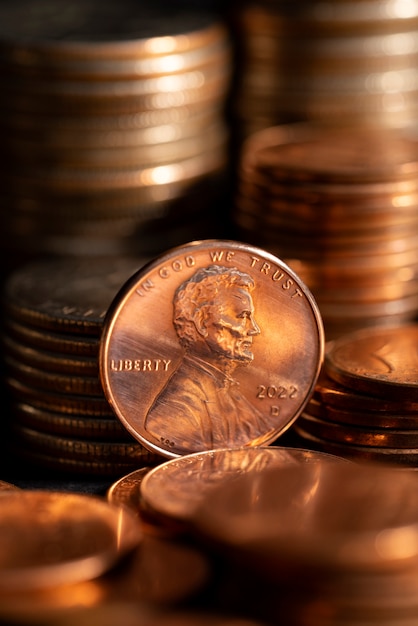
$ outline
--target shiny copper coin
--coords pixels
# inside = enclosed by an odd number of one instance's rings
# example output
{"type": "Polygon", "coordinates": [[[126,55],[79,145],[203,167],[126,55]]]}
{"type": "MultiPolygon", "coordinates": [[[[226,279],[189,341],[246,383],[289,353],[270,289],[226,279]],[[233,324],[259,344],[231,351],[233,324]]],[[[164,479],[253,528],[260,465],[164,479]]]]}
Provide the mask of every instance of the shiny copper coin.
{"type": "Polygon", "coordinates": [[[135,514],[139,516],[141,503],[140,492],[140,486],[145,475],[152,469],[149,465],[138,469],[120,478],[110,486],[106,494],[107,500],[111,503],[117,505],[125,505],[132,509],[135,514]]]}
{"type": "Polygon", "coordinates": [[[418,325],[412,323],[386,328],[364,329],[341,337],[330,343],[326,352],[324,368],[327,374],[334,380],[359,392],[383,398],[418,402],[417,354],[418,332],[418,325]]]}
{"type": "Polygon", "coordinates": [[[172,459],[153,468],[144,476],[139,476],[141,482],[139,490],[143,507],[161,521],[176,521],[187,526],[191,522],[196,511],[209,492],[224,482],[233,480],[240,475],[247,473],[256,475],[271,467],[279,467],[298,464],[311,464],[329,461],[334,463],[342,461],[338,457],[300,448],[287,448],[272,445],[249,448],[240,448],[218,449],[184,456],[178,459],[172,459]]]}
{"type": "Polygon", "coordinates": [[[298,438],[299,445],[307,447],[311,449],[342,457],[352,461],[382,464],[396,468],[418,469],[418,448],[391,448],[362,445],[347,444],[316,436],[308,432],[300,425],[296,422],[292,427],[298,438]]]}
{"type": "Polygon", "coordinates": [[[335,573],[339,572],[392,572],[404,567],[415,567],[418,555],[418,529],[417,518],[418,500],[416,496],[417,476],[411,472],[398,472],[378,464],[324,462],[271,467],[257,473],[246,473],[221,483],[207,494],[195,516],[196,528],[226,549],[239,550],[254,566],[267,568],[276,579],[288,572],[286,564],[307,566],[307,571],[335,573]]]}
{"type": "Polygon", "coordinates": [[[90,580],[110,569],[126,554],[137,546],[142,541],[142,532],[134,515],[126,509],[114,506],[97,497],[68,493],[18,490],[3,494],[0,504],[0,539],[1,543],[0,558],[0,589],[7,590],[42,588],[90,580]]]}
{"type": "Polygon", "coordinates": [[[318,418],[313,416],[308,411],[301,414],[298,419],[298,424],[305,432],[310,433],[319,438],[349,445],[369,446],[383,448],[405,448],[409,449],[414,448],[418,448],[418,429],[413,430],[406,428],[401,430],[394,428],[378,428],[368,424],[358,425],[349,425],[318,418]]]}
{"type": "Polygon", "coordinates": [[[100,371],[104,393],[115,413],[129,431],[148,448],[169,457],[222,447],[251,446],[270,443],[286,430],[302,410],[313,390],[322,363],[324,342],[322,322],[317,306],[310,292],[296,274],[279,259],[260,249],[236,241],[202,240],[174,248],[157,258],[131,277],[119,290],[106,316],[100,351],[100,371]]]}
{"type": "Polygon", "coordinates": [[[405,398],[398,399],[392,398],[386,399],[378,397],[373,394],[362,393],[349,385],[342,385],[329,376],[326,372],[324,366],[317,381],[310,403],[315,400],[323,406],[331,409],[348,411],[351,413],[369,412],[373,414],[379,413],[382,418],[385,413],[388,417],[398,414],[410,414],[413,419],[418,412],[418,402],[405,398]]]}
{"type": "MultiPolygon", "coordinates": [[[[398,429],[407,433],[409,429],[418,430],[418,416],[417,412],[410,412],[406,409],[404,414],[401,406],[391,410],[384,408],[386,403],[382,401],[382,408],[375,410],[368,410],[364,408],[368,403],[365,402],[363,407],[350,407],[350,401],[349,394],[346,394],[347,402],[346,408],[336,407],[323,403],[312,397],[300,417],[306,415],[315,417],[325,421],[343,425],[356,426],[366,428],[370,428],[394,430],[398,429]]],[[[374,397],[368,398],[377,403],[378,399],[374,397]]],[[[361,400],[360,395],[354,394],[357,400],[361,400]]]]}

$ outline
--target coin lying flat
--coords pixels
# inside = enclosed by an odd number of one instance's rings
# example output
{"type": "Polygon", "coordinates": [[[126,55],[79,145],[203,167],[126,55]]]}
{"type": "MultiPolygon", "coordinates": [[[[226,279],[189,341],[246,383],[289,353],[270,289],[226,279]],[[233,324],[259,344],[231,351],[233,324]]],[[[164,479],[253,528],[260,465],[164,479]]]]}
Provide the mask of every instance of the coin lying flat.
{"type": "Polygon", "coordinates": [[[1,499],[0,516],[0,589],[5,590],[42,588],[90,580],[110,569],[120,558],[138,545],[142,539],[142,532],[135,516],[128,510],[113,506],[99,498],[78,494],[41,491],[19,491],[4,492],[1,499]]]}
{"type": "Polygon", "coordinates": [[[299,464],[269,467],[257,473],[245,473],[221,484],[206,494],[195,516],[196,527],[203,533],[230,547],[235,546],[255,562],[264,563],[272,575],[282,577],[287,567],[276,567],[276,573],[271,568],[273,563],[293,562],[319,569],[324,566],[330,571],[351,572],[380,572],[399,571],[399,567],[416,567],[418,552],[417,500],[416,495],[417,477],[414,473],[400,472],[376,464],[338,463],[317,463],[313,465],[299,464]]]}
{"type": "Polygon", "coordinates": [[[182,524],[184,528],[192,519],[196,511],[209,492],[218,485],[246,473],[257,474],[268,468],[330,461],[334,463],[347,462],[346,460],[326,453],[299,448],[287,448],[273,445],[250,448],[238,448],[220,449],[187,455],[180,458],[169,460],[151,469],[144,475],[131,474],[131,490],[134,495],[134,486],[136,481],[136,506],[142,505],[144,511],[147,511],[150,517],[163,522],[176,522],[182,524]]]}
{"type": "Polygon", "coordinates": [[[322,319],[312,295],[303,282],[283,261],[261,249],[234,241],[202,240],[171,249],[135,273],[117,293],[105,317],[99,355],[100,374],[105,396],[118,417],[130,433],[146,447],[168,457],[224,447],[251,446],[272,443],[297,418],[311,395],[322,363],[324,346],[322,319]]]}
{"type": "Polygon", "coordinates": [[[418,325],[412,323],[388,328],[362,329],[345,335],[330,343],[325,357],[328,375],[339,383],[380,398],[393,399],[403,399],[416,402],[418,397],[417,367],[418,363],[417,355],[418,325]]]}

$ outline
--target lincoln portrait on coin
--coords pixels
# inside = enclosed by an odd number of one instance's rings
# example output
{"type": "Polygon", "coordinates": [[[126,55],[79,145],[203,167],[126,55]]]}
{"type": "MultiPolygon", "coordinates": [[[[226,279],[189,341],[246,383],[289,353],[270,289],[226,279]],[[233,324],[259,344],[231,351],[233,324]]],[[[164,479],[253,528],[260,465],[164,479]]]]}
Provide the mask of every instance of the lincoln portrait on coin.
{"type": "Polygon", "coordinates": [[[252,341],[261,332],[255,319],[252,295],[255,285],[251,276],[233,267],[226,267],[214,264],[197,270],[191,277],[177,288],[173,300],[173,322],[183,353],[182,361],[155,399],[147,414],[144,427],[155,437],[171,439],[175,444],[191,451],[199,451],[223,447],[250,445],[261,435],[272,430],[267,418],[248,401],[233,374],[238,367],[247,366],[253,361],[252,341]]]}

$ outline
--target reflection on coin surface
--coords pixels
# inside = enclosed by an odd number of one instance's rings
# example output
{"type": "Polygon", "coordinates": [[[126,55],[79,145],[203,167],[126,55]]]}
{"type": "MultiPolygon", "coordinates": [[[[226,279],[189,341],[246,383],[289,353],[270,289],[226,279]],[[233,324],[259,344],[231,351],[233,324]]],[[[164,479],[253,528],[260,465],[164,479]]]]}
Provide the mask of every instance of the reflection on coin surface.
{"type": "Polygon", "coordinates": [[[289,448],[274,446],[261,446],[253,448],[220,449],[187,455],[177,459],[172,459],[152,469],[142,478],[139,490],[143,507],[148,507],[149,511],[168,519],[189,522],[199,505],[211,489],[230,480],[234,481],[239,476],[246,473],[257,474],[270,467],[315,463],[328,461],[335,462],[348,462],[333,455],[300,448],[289,448]]]}
{"type": "Polygon", "coordinates": [[[135,516],[126,509],[113,506],[95,496],[57,492],[16,490],[2,494],[0,512],[0,590],[39,589],[89,580],[98,576],[113,567],[121,557],[138,545],[142,539],[142,532],[135,516]]]}
{"type": "Polygon", "coordinates": [[[261,249],[235,241],[204,240],[173,248],[136,272],[119,290],[106,314],[100,348],[100,370],[105,396],[121,422],[143,445],[168,457],[223,447],[251,446],[271,443],[297,418],[311,395],[322,363],[324,343],[322,320],[313,296],[302,281],[284,262],[261,249]]]}
{"type": "Polygon", "coordinates": [[[208,492],[195,516],[195,522],[198,529],[222,544],[239,549],[259,563],[280,565],[274,575],[279,576],[286,572],[286,562],[331,568],[336,567],[344,571],[394,571],[402,565],[416,566],[418,551],[418,520],[417,476],[413,473],[401,472],[373,463],[317,463],[313,465],[300,464],[271,467],[257,473],[244,473],[208,492]]]}

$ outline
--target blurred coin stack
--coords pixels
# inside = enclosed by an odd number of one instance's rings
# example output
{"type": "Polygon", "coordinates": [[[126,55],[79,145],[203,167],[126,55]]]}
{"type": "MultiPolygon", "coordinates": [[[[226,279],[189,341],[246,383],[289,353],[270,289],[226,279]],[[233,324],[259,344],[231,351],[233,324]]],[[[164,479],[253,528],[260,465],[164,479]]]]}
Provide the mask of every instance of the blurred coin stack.
{"type": "Polygon", "coordinates": [[[307,122],[277,126],[259,131],[247,139],[242,152],[232,218],[239,238],[250,241],[286,260],[312,290],[324,321],[326,340],[361,327],[391,325],[414,319],[418,311],[418,136],[409,129],[387,129],[331,128],[307,122]]]}
{"type": "Polygon", "coordinates": [[[329,123],[375,124],[393,127],[416,125],[418,111],[418,0],[373,0],[365,2],[356,0],[300,0],[294,3],[283,0],[250,0],[243,5],[237,3],[231,19],[238,45],[237,63],[238,67],[232,107],[239,132],[243,137],[262,128],[284,123],[311,120],[329,123]]]}
{"type": "Polygon", "coordinates": [[[418,324],[411,324],[382,329],[364,329],[348,334],[328,343],[321,375],[310,400],[292,428],[298,439],[299,444],[354,460],[380,462],[400,467],[418,468],[418,389],[417,366],[418,324]]]}
{"type": "Polygon", "coordinates": [[[2,424],[8,432],[4,439],[6,451],[11,457],[32,462],[34,466],[77,475],[120,476],[141,466],[159,462],[160,458],[144,449],[126,430],[116,417],[104,396],[100,382],[98,357],[103,320],[108,306],[122,283],[144,263],[144,259],[123,257],[112,259],[108,257],[81,258],[66,257],[52,262],[49,258],[32,260],[10,274],[5,286],[2,300],[4,315],[2,343],[6,375],[5,384],[10,406],[9,414],[2,424]]]}
{"type": "Polygon", "coordinates": [[[0,63],[3,87],[0,111],[2,178],[2,244],[14,254],[61,253],[73,255],[146,254],[215,232],[225,222],[220,201],[227,176],[228,133],[223,110],[231,73],[230,44],[225,26],[214,15],[168,3],[153,2],[144,7],[134,0],[108,1],[84,0],[50,2],[46,0],[5,1],[0,6],[0,63]]]}

